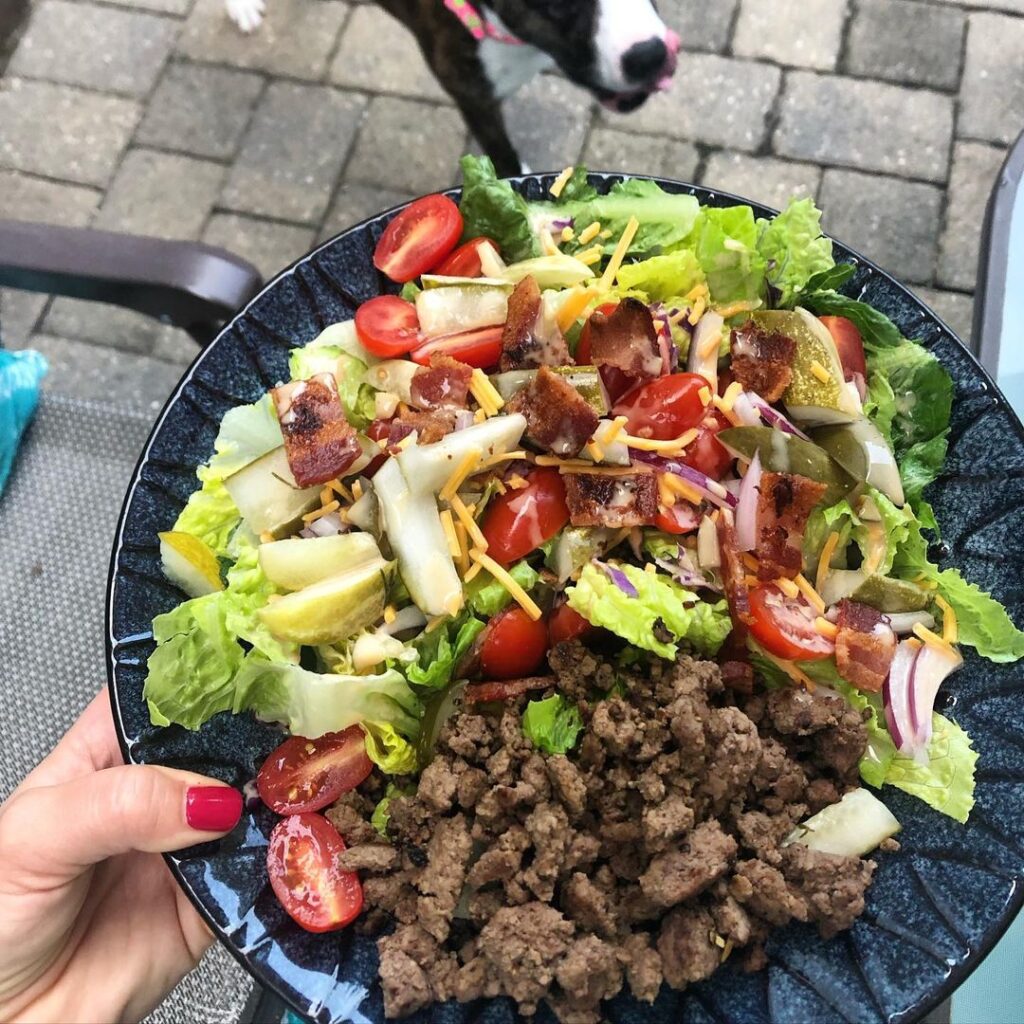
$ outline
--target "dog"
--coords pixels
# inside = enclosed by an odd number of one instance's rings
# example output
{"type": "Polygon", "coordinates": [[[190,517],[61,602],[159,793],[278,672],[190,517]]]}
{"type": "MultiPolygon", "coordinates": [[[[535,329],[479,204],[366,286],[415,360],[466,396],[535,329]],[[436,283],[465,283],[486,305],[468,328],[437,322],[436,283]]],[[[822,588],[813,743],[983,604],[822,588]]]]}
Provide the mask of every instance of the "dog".
{"type": "MultiPolygon", "coordinates": [[[[375,0],[380,6],[412,31],[432,71],[459,108],[468,127],[502,176],[518,175],[525,169],[506,129],[501,102],[540,72],[556,66],[568,79],[585,88],[609,108],[624,113],[637,109],[653,94],[668,87],[676,69],[681,40],[660,18],[653,0],[375,0]]],[[[226,0],[228,13],[242,31],[255,31],[263,17],[265,0],[226,0]]]]}

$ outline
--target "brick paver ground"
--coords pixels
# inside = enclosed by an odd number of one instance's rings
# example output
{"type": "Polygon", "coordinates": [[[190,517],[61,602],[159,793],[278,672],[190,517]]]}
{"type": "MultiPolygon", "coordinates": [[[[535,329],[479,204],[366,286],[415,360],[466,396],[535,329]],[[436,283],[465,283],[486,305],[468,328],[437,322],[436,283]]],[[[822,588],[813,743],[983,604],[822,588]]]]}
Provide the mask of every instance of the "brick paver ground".
{"type": "MultiPolygon", "coordinates": [[[[472,145],[460,117],[428,72],[409,33],[366,0],[269,0],[266,24],[254,36],[243,36],[226,20],[222,0],[31,0],[29,16],[13,45],[0,46],[0,193],[0,215],[207,240],[246,255],[267,275],[371,212],[454,181],[458,155],[472,145]]],[[[595,167],[677,176],[778,206],[794,194],[814,194],[824,206],[826,227],[917,289],[965,338],[969,332],[980,228],[985,202],[1008,145],[1024,126],[1024,0],[662,0],[661,9],[683,37],[685,53],[673,88],[631,116],[609,115],[573,84],[545,75],[509,103],[508,120],[525,160],[535,169],[555,170],[582,158],[595,167]]],[[[0,291],[7,343],[34,343],[51,355],[56,386],[109,397],[112,377],[139,402],[159,401],[195,348],[181,333],[108,307],[0,291]]]]}

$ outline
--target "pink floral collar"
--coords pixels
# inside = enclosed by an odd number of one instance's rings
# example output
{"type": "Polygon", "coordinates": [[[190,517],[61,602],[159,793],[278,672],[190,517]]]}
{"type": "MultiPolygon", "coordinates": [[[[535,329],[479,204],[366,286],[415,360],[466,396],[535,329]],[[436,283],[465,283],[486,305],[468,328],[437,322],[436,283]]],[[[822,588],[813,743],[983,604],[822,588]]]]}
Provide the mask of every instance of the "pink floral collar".
{"type": "Polygon", "coordinates": [[[487,38],[510,45],[522,45],[522,41],[515,37],[499,30],[486,19],[469,0],[444,0],[445,7],[454,14],[477,41],[482,41],[487,38]]]}

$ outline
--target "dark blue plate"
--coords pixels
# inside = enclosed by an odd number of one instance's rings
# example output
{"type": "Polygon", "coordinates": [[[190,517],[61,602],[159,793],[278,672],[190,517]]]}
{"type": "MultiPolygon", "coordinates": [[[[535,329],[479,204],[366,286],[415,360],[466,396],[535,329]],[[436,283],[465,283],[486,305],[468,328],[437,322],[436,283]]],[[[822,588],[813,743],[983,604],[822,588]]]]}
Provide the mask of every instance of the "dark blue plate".
{"type": "MultiPolygon", "coordinates": [[[[680,1022],[902,1022],[918,1020],[959,985],[993,946],[1024,902],[1024,672],[1017,666],[992,665],[969,652],[944,707],[969,731],[979,751],[977,805],[966,828],[889,787],[881,795],[903,824],[900,853],[882,855],[864,915],[851,931],[826,944],[809,928],[797,926],[776,933],[769,946],[770,966],[748,976],[727,965],[711,979],[680,994],[664,990],[652,1009],[622,995],[609,1005],[609,1021],[661,1024],[680,1022]]],[[[108,600],[108,654],[111,690],[124,753],[129,761],[185,767],[242,787],[281,738],[278,730],[245,717],[218,716],[198,732],[151,727],[141,695],[153,619],[183,598],[162,576],[156,534],[171,527],[196,483],[195,467],[209,457],[221,417],[231,406],[254,401],[286,375],[288,349],[311,341],[326,325],[351,318],[357,305],[387,286],[372,266],[371,254],[393,211],[350,229],[277,277],[194,362],[158,419],[128,489],[113,553],[108,600]]],[[[984,371],[943,322],[898,283],[855,253],[837,245],[837,258],[857,264],[857,273],[845,290],[888,314],[908,337],[918,338],[942,360],[957,384],[948,468],[929,492],[945,537],[937,557],[996,595],[1019,623],[1024,621],[1024,429],[984,371]]],[[[210,927],[260,983],[278,992],[298,1012],[318,1022],[384,1022],[374,943],[349,931],[319,936],[301,931],[281,910],[266,881],[265,848],[275,816],[257,806],[227,838],[168,857],[171,869],[210,927]]],[[[414,1020],[498,1024],[516,1019],[513,1003],[499,1000],[465,1006],[446,1004],[414,1020]]],[[[742,200],[681,183],[660,181],[668,191],[695,194],[704,204],[729,205],[742,200]]],[[[529,197],[541,198],[554,176],[523,177],[516,187],[529,197]]],[[[594,175],[594,185],[605,190],[620,177],[594,175]]],[[[545,1008],[537,1019],[554,1020],[545,1008]]]]}

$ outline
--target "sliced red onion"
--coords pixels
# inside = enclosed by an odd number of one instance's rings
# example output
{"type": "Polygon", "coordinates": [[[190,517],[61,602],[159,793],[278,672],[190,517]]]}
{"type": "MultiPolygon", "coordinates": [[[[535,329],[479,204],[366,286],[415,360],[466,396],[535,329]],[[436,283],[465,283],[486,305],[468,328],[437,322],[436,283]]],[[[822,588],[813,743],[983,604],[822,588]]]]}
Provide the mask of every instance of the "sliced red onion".
{"type": "Polygon", "coordinates": [[[733,411],[744,426],[760,426],[762,421],[761,414],[755,406],[748,393],[741,393],[735,400],[733,404],[733,411]]]}
{"type": "Polygon", "coordinates": [[[810,440],[808,436],[780,412],[772,407],[769,403],[754,392],[744,392],[754,409],[758,411],[768,425],[781,431],[798,437],[804,440],[810,440]]]}
{"type": "Polygon", "coordinates": [[[323,516],[312,522],[305,528],[304,533],[308,530],[313,537],[324,537],[337,535],[349,531],[349,525],[342,523],[339,513],[335,512],[323,516]]]}
{"type": "Polygon", "coordinates": [[[634,598],[638,597],[638,591],[623,571],[607,563],[603,563],[595,560],[595,565],[605,572],[614,584],[624,593],[630,598],[634,598]]]}
{"type": "Polygon", "coordinates": [[[931,644],[926,644],[920,648],[911,672],[910,695],[910,723],[913,734],[908,753],[912,753],[918,760],[926,760],[928,747],[932,736],[932,716],[937,695],[942,682],[963,663],[962,657],[953,649],[946,650],[931,644]]]}
{"type": "Polygon", "coordinates": [[[551,229],[555,231],[561,231],[568,227],[572,227],[574,224],[574,219],[570,217],[571,218],[557,218],[551,221],[550,224],[551,229]]]}
{"type": "Polygon", "coordinates": [[[890,667],[889,673],[883,686],[883,703],[887,727],[895,745],[900,752],[906,752],[907,745],[912,745],[915,731],[911,716],[911,689],[914,664],[922,646],[916,641],[905,640],[899,644],[890,667]]]}
{"type": "Polygon", "coordinates": [[[462,410],[456,415],[454,429],[456,431],[464,430],[474,425],[475,421],[474,417],[474,413],[468,410],[462,410]]]}
{"type": "Polygon", "coordinates": [[[675,459],[668,459],[655,454],[637,449],[630,449],[633,460],[654,467],[657,471],[670,473],[679,476],[696,487],[707,500],[723,508],[731,509],[736,507],[737,499],[727,491],[724,486],[696,470],[675,459]]]}
{"type": "Polygon", "coordinates": [[[915,625],[920,624],[929,629],[933,629],[935,625],[935,619],[931,614],[925,611],[913,611],[900,613],[889,613],[885,616],[890,626],[895,633],[903,635],[911,633],[915,625]]]}
{"type": "Polygon", "coordinates": [[[720,592],[721,588],[715,583],[707,579],[692,563],[685,549],[681,549],[679,561],[674,563],[666,559],[654,559],[655,564],[664,570],[677,582],[684,587],[693,588],[703,588],[720,592]]]}
{"type": "Polygon", "coordinates": [[[756,518],[759,493],[758,489],[762,478],[762,467],[758,451],[756,452],[740,485],[736,511],[736,546],[740,552],[753,550],[756,544],[756,518]]]}

